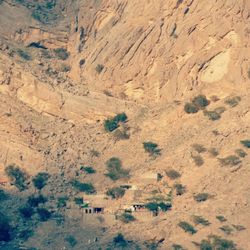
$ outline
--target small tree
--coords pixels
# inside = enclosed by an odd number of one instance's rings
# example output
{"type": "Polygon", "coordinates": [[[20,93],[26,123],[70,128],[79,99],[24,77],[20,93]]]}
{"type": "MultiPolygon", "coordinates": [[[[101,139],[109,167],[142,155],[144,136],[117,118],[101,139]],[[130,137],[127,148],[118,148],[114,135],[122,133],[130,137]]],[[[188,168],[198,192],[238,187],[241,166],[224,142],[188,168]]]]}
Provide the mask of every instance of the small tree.
{"type": "Polygon", "coordinates": [[[49,174],[44,172],[40,172],[42,173],[38,173],[35,177],[33,177],[32,181],[34,186],[39,190],[41,190],[47,183],[48,178],[49,180],[49,174]]]}
{"type": "Polygon", "coordinates": [[[29,205],[26,205],[24,206],[20,208],[19,207],[19,211],[21,215],[24,219],[28,219],[31,218],[34,213],[34,209],[29,205]]]}
{"type": "Polygon", "coordinates": [[[135,217],[130,213],[126,213],[126,212],[122,214],[118,217],[119,219],[120,220],[124,223],[129,223],[133,221],[135,221],[135,217]]]}
{"type": "Polygon", "coordinates": [[[38,195],[32,195],[28,197],[28,201],[27,201],[30,206],[33,207],[37,207],[41,204],[43,204],[47,202],[47,198],[40,194],[38,195]]]}
{"type": "Polygon", "coordinates": [[[187,222],[183,221],[182,221],[178,223],[178,226],[184,230],[184,231],[189,233],[191,234],[195,234],[197,231],[192,225],[187,222]]]}
{"type": "Polygon", "coordinates": [[[157,144],[152,142],[144,142],[143,145],[145,152],[146,152],[153,156],[160,155],[160,151],[162,150],[159,149],[157,144]]]}
{"type": "Polygon", "coordinates": [[[112,197],[112,199],[117,199],[123,197],[125,193],[125,189],[120,187],[116,187],[108,189],[108,191],[106,193],[107,195],[112,197]]]}
{"type": "Polygon", "coordinates": [[[117,236],[116,235],[113,239],[113,242],[116,246],[121,247],[125,247],[129,244],[128,243],[124,236],[122,235],[124,234],[118,233],[117,236]]]}
{"type": "Polygon", "coordinates": [[[96,172],[96,171],[93,167],[89,166],[82,166],[79,168],[85,172],[85,173],[90,174],[95,174],[96,172]]]}
{"type": "Polygon", "coordinates": [[[73,180],[72,183],[73,187],[78,190],[78,191],[83,192],[87,194],[92,194],[96,193],[96,191],[92,183],[83,183],[77,180],[73,180]]]}
{"type": "Polygon", "coordinates": [[[5,171],[7,175],[17,188],[21,191],[25,190],[27,188],[26,179],[27,181],[27,176],[25,172],[21,170],[18,166],[12,165],[10,165],[5,168],[5,171]]]}
{"type": "Polygon", "coordinates": [[[51,216],[51,212],[49,211],[45,208],[39,208],[38,207],[37,212],[41,221],[45,221],[49,220],[51,216]]]}
{"type": "Polygon", "coordinates": [[[200,193],[196,195],[194,195],[194,197],[195,201],[199,202],[203,202],[207,200],[210,196],[208,193],[200,193]]]}

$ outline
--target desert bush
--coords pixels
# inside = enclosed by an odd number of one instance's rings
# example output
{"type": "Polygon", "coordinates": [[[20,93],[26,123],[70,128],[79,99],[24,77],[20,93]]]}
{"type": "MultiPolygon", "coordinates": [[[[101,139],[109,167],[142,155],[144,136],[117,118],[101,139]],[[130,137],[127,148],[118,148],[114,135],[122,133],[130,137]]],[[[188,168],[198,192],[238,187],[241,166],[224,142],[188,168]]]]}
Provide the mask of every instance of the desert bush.
{"type": "Polygon", "coordinates": [[[84,202],[82,197],[75,197],[74,200],[75,204],[78,205],[82,205],[84,202]]]}
{"type": "Polygon", "coordinates": [[[203,202],[206,201],[209,197],[210,199],[210,195],[207,193],[198,193],[200,194],[194,195],[194,200],[198,202],[203,202]]]}
{"type": "Polygon", "coordinates": [[[27,61],[33,60],[32,59],[31,55],[27,52],[23,50],[19,49],[18,48],[17,53],[22,59],[23,59],[27,61]]]}
{"type": "Polygon", "coordinates": [[[207,220],[200,216],[198,216],[194,215],[192,218],[193,221],[195,225],[196,225],[200,224],[204,226],[209,226],[211,223],[207,220]]]}
{"type": "Polygon", "coordinates": [[[29,196],[27,201],[30,206],[33,207],[37,207],[41,204],[43,204],[47,202],[47,198],[42,195],[43,194],[38,194],[40,195],[33,195],[29,196]]]}
{"type": "Polygon", "coordinates": [[[49,220],[51,216],[51,212],[49,211],[45,208],[38,208],[37,211],[40,221],[45,221],[49,220]]]}
{"type": "Polygon", "coordinates": [[[188,114],[193,114],[198,112],[199,110],[200,109],[193,104],[191,103],[186,103],[184,107],[184,111],[188,114]]]}
{"type": "Polygon", "coordinates": [[[219,154],[218,150],[215,148],[212,148],[208,149],[209,154],[214,157],[218,156],[219,154]]]}
{"type": "Polygon", "coordinates": [[[80,170],[82,170],[86,173],[89,174],[95,174],[96,172],[96,171],[93,167],[89,166],[82,166],[81,165],[80,170]]]}
{"type": "Polygon", "coordinates": [[[11,237],[12,227],[11,227],[9,218],[6,216],[1,212],[0,213],[0,241],[10,241],[11,239],[11,237]]]}
{"type": "Polygon", "coordinates": [[[116,246],[121,247],[125,247],[129,244],[128,243],[124,236],[122,235],[124,234],[119,233],[113,238],[113,242],[116,246]]]}
{"type": "Polygon", "coordinates": [[[222,117],[221,116],[218,112],[214,111],[210,111],[204,110],[203,112],[204,116],[206,116],[210,119],[208,120],[216,121],[214,120],[218,120],[222,117]]]}
{"type": "Polygon", "coordinates": [[[77,190],[81,192],[83,192],[87,194],[92,194],[96,193],[96,191],[92,183],[83,183],[77,180],[73,180],[72,183],[73,187],[77,190]]]}
{"type": "Polygon", "coordinates": [[[224,239],[218,236],[212,235],[210,235],[207,240],[202,240],[200,244],[199,245],[200,250],[235,250],[237,249],[235,243],[232,241],[224,239]]]}
{"type": "Polygon", "coordinates": [[[171,203],[167,202],[166,203],[162,201],[160,202],[150,202],[146,204],[145,203],[145,208],[152,212],[158,212],[160,209],[165,212],[169,210],[172,206],[171,203]]]}
{"type": "Polygon", "coordinates": [[[126,212],[122,214],[118,217],[119,219],[120,220],[124,223],[128,223],[134,221],[135,221],[135,217],[130,213],[126,213],[126,212]]]}
{"type": "Polygon", "coordinates": [[[68,236],[67,236],[63,239],[72,247],[73,247],[77,245],[77,241],[74,236],[70,235],[68,236]]]}
{"type": "Polygon", "coordinates": [[[46,187],[47,181],[49,178],[49,174],[45,172],[42,172],[38,173],[35,177],[34,176],[32,180],[34,187],[38,189],[39,190],[41,190],[45,185],[46,187]]]}
{"type": "Polygon", "coordinates": [[[177,171],[173,169],[171,169],[166,171],[165,170],[166,175],[171,179],[173,180],[181,177],[181,174],[177,171]]]}
{"type": "Polygon", "coordinates": [[[25,172],[21,170],[18,166],[12,165],[10,165],[5,168],[5,171],[7,175],[17,188],[21,191],[25,190],[27,187],[26,180],[27,182],[27,176],[25,172]]]}
{"type": "Polygon", "coordinates": [[[112,199],[116,199],[120,198],[124,196],[126,190],[124,188],[120,187],[116,187],[108,189],[108,191],[106,193],[107,195],[112,197],[112,199]]]}
{"type": "Polygon", "coordinates": [[[67,201],[70,199],[66,196],[61,196],[63,197],[58,197],[57,202],[57,208],[61,208],[66,207],[67,203],[67,201]]]}
{"type": "Polygon", "coordinates": [[[222,106],[223,107],[218,107],[214,109],[214,113],[215,112],[219,114],[221,114],[225,112],[226,110],[226,108],[222,106]]]}
{"type": "MultiPolygon", "coordinates": [[[[33,8],[32,15],[30,16],[36,20],[42,23],[43,24],[48,24],[54,22],[55,22],[58,17],[58,13],[54,10],[55,4],[55,2],[48,2],[44,4],[40,3],[36,3],[36,5],[32,6],[33,8]]],[[[25,6],[29,8],[31,7],[27,6],[25,6]]]]}
{"type": "Polygon", "coordinates": [[[238,105],[241,100],[241,97],[237,96],[233,96],[235,97],[230,97],[226,98],[225,103],[226,104],[232,107],[234,107],[238,105]]]}
{"type": "Polygon", "coordinates": [[[207,99],[205,95],[199,95],[195,97],[194,97],[192,101],[193,104],[200,109],[204,109],[205,107],[209,105],[209,101],[207,99]]]}
{"type": "Polygon", "coordinates": [[[247,156],[247,154],[244,150],[240,149],[236,149],[235,152],[239,157],[243,158],[247,156]]]}
{"type": "Polygon", "coordinates": [[[130,138],[130,135],[128,131],[129,130],[128,127],[123,126],[122,129],[116,129],[114,132],[114,138],[117,140],[126,140],[130,138]]]}
{"type": "Polygon", "coordinates": [[[104,67],[104,65],[100,64],[98,64],[95,69],[98,74],[99,74],[103,71],[104,67]]]}
{"type": "Polygon", "coordinates": [[[160,155],[160,151],[162,150],[159,149],[157,144],[152,142],[144,142],[143,145],[145,152],[149,153],[152,156],[160,155]]]}
{"type": "Polygon", "coordinates": [[[28,219],[31,218],[34,213],[34,211],[33,207],[30,206],[30,205],[26,205],[21,207],[20,206],[19,211],[21,215],[24,219],[28,219]]]}
{"type": "Polygon", "coordinates": [[[229,227],[231,226],[225,225],[221,227],[220,226],[220,230],[222,230],[225,234],[229,235],[233,232],[233,228],[229,227]]]}
{"type": "Polygon", "coordinates": [[[242,231],[247,229],[243,226],[241,225],[240,225],[232,225],[234,229],[235,228],[237,231],[242,231]]]}
{"type": "Polygon", "coordinates": [[[206,152],[206,148],[202,145],[200,144],[196,144],[196,143],[192,145],[192,147],[196,152],[201,153],[206,152]]]}
{"type": "Polygon", "coordinates": [[[241,161],[239,157],[234,155],[230,155],[230,156],[224,158],[220,158],[218,159],[220,162],[222,166],[235,166],[241,163],[241,161]]]}
{"type": "Polygon", "coordinates": [[[58,49],[54,49],[54,53],[57,58],[61,60],[64,60],[68,59],[68,58],[70,55],[68,51],[64,48],[56,48],[58,49]]]}
{"type": "Polygon", "coordinates": [[[191,234],[195,234],[197,231],[192,225],[187,222],[183,221],[182,221],[178,223],[178,226],[181,228],[186,232],[191,234]]]}
{"type": "Polygon", "coordinates": [[[224,216],[220,215],[216,216],[216,218],[221,222],[226,222],[227,220],[224,216]]]}
{"type": "Polygon", "coordinates": [[[175,184],[174,183],[174,188],[177,196],[178,195],[179,196],[184,194],[186,191],[185,185],[184,187],[182,184],[177,184],[179,183],[175,184]]]}
{"type": "Polygon", "coordinates": [[[193,155],[191,156],[196,166],[200,167],[201,166],[205,163],[204,162],[203,158],[199,155],[193,155]]]}
{"type": "Polygon", "coordinates": [[[106,168],[107,166],[108,173],[104,174],[107,176],[111,179],[115,181],[119,179],[125,178],[129,178],[130,177],[129,172],[129,170],[125,169],[122,168],[122,164],[120,159],[115,157],[114,157],[110,159],[106,162],[106,168]]]}
{"type": "Polygon", "coordinates": [[[181,246],[182,245],[176,244],[174,244],[171,246],[171,250],[184,250],[186,249],[181,246]]]}
{"type": "Polygon", "coordinates": [[[250,140],[242,140],[241,143],[242,144],[247,148],[250,148],[250,140]]]}
{"type": "Polygon", "coordinates": [[[123,112],[124,113],[117,114],[115,117],[111,118],[108,119],[104,121],[104,127],[106,131],[111,132],[117,129],[120,125],[120,123],[124,123],[126,122],[128,118],[126,114],[123,112]]]}

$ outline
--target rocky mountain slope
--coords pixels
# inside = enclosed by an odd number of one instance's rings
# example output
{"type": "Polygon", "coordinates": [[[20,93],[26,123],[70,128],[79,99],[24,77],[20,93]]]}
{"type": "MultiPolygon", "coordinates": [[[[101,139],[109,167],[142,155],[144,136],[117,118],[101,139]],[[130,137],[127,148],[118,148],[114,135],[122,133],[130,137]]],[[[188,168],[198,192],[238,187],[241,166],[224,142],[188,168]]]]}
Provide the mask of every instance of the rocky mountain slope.
{"type": "Polygon", "coordinates": [[[211,249],[249,249],[250,217],[250,187],[249,183],[250,173],[250,103],[250,2],[246,0],[233,1],[229,0],[212,1],[184,0],[131,0],[63,1],[1,0],[0,5],[0,200],[0,230],[6,233],[6,224],[9,238],[0,241],[0,249],[211,249]],[[108,162],[113,157],[120,158],[124,176],[115,180],[107,176],[108,162]],[[83,214],[85,201],[90,200],[94,203],[101,200],[98,205],[105,207],[104,214],[89,216],[83,214]],[[127,213],[123,207],[140,201],[132,195],[144,197],[145,215],[127,213]],[[46,187],[34,188],[34,177],[39,173],[49,174],[46,187]],[[33,194],[41,194],[47,199],[36,206],[29,203],[33,194]],[[121,197],[111,198],[106,191],[119,187],[125,194],[121,197]],[[95,192],[80,190],[76,183],[92,184],[95,192]],[[12,175],[5,169],[14,164],[21,169],[21,174],[12,175]],[[129,223],[124,223],[119,212],[124,210],[126,216],[131,215],[129,223]],[[18,177],[26,184],[23,189],[14,184],[18,177]],[[25,217],[20,208],[27,207],[31,216],[25,217]],[[159,205],[155,210],[148,206],[150,202],[159,205]],[[75,204],[77,198],[83,198],[83,205],[75,204]],[[123,113],[119,122],[111,118],[123,113]],[[144,143],[150,141],[148,149],[144,143]],[[25,172],[25,180],[20,177],[25,172]],[[4,222],[6,216],[10,223],[4,222]],[[129,169],[129,176],[124,175],[129,169]]]}

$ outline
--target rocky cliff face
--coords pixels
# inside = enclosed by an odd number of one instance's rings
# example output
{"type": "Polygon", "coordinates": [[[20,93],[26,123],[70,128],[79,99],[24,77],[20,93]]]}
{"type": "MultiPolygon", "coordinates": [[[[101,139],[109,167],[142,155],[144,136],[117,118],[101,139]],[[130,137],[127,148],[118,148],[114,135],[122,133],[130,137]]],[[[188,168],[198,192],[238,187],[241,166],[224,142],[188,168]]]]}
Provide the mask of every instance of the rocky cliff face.
{"type": "MultiPolygon", "coordinates": [[[[150,249],[155,246],[161,249],[199,249],[199,242],[213,234],[234,242],[237,247],[228,249],[247,249],[250,244],[248,237],[250,228],[249,213],[250,200],[249,191],[249,147],[245,147],[240,141],[249,140],[250,56],[250,2],[245,0],[234,1],[228,0],[168,0],[130,0],[64,1],[0,0],[0,183],[11,198],[0,206],[1,211],[11,207],[7,213],[10,217],[18,211],[19,205],[24,205],[28,196],[33,192],[32,188],[20,193],[10,183],[5,171],[7,165],[14,163],[26,172],[31,186],[31,177],[40,172],[49,172],[50,180],[43,192],[49,199],[47,207],[55,214],[59,213],[64,216],[66,222],[62,228],[50,221],[37,224],[34,235],[25,242],[17,237],[11,242],[0,244],[3,249],[34,246],[40,249],[62,249],[67,246],[66,236],[73,235],[78,241],[76,249],[120,248],[125,247],[111,241],[117,231],[125,234],[127,249],[150,249]],[[137,218],[134,222],[125,224],[107,217],[81,221],[81,213],[73,208],[74,198],[86,195],[72,190],[71,179],[78,179],[86,183],[93,183],[99,195],[104,195],[108,188],[128,184],[149,194],[165,194],[163,190],[172,190],[172,210],[155,217],[137,218]],[[119,157],[126,168],[130,169],[131,179],[113,182],[104,175],[107,170],[104,163],[112,157],[119,157]],[[127,122],[112,132],[104,131],[104,120],[124,112],[129,117],[127,122]],[[209,103],[190,114],[185,106],[188,102],[192,106],[193,97],[205,95],[209,103]],[[143,142],[156,142],[162,153],[152,158],[143,150],[143,142]],[[197,232],[189,236],[178,225],[181,221],[188,221],[196,227],[197,232]],[[58,210],[55,200],[63,195],[69,197],[67,209],[58,210]],[[209,227],[193,221],[194,214],[209,219],[209,227]],[[95,175],[82,174],[81,165],[95,167],[95,175]],[[197,202],[193,197],[200,193],[210,194],[205,202],[197,202]],[[182,195],[177,195],[175,188],[180,183],[187,191],[182,195]],[[221,214],[228,220],[222,223],[216,219],[221,214]],[[175,177],[167,174],[174,170],[180,173],[175,177]],[[151,176],[162,177],[155,181],[151,176]],[[174,248],[175,243],[184,247],[174,248]],[[94,233],[99,240],[93,241],[94,233]]],[[[108,210],[117,212],[129,202],[129,190],[123,199],[114,200],[108,199],[108,210]]],[[[24,224],[18,215],[12,222],[17,228],[13,235],[19,235],[28,226],[33,229],[34,224],[24,224]]]]}

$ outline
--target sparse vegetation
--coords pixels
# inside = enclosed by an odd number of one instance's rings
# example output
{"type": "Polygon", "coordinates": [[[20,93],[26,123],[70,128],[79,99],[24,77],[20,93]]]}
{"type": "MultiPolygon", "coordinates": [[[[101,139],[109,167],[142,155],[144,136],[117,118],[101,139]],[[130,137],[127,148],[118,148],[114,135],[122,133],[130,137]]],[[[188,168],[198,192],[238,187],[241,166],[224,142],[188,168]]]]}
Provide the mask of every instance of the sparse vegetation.
{"type": "Polygon", "coordinates": [[[209,154],[211,155],[209,156],[215,157],[219,155],[219,153],[217,149],[215,148],[211,148],[209,149],[208,150],[209,154]]]}
{"type": "Polygon", "coordinates": [[[209,226],[211,223],[207,220],[200,216],[198,216],[194,215],[192,218],[193,221],[195,225],[196,225],[200,224],[204,226],[209,226]]]}
{"type": "Polygon", "coordinates": [[[193,114],[198,112],[199,110],[198,106],[197,108],[193,103],[186,103],[184,107],[185,112],[188,114],[193,114]]]}
{"type": "Polygon", "coordinates": [[[119,115],[118,113],[115,117],[105,120],[104,125],[105,130],[109,132],[111,132],[117,129],[120,125],[120,123],[125,123],[127,120],[128,119],[126,114],[124,113],[120,113],[119,115]]]}
{"type": "Polygon", "coordinates": [[[240,225],[232,225],[234,229],[235,228],[237,231],[242,231],[247,229],[243,226],[241,225],[240,225]]]}
{"type": "Polygon", "coordinates": [[[119,219],[120,220],[124,223],[128,223],[134,221],[135,221],[135,217],[130,213],[126,213],[126,212],[122,214],[118,217],[119,219]]]}
{"type": "Polygon", "coordinates": [[[118,233],[117,236],[116,235],[113,239],[113,244],[114,242],[115,246],[121,247],[125,247],[129,244],[128,243],[124,236],[122,235],[124,234],[118,233]]]}
{"type": "Polygon", "coordinates": [[[184,194],[186,191],[185,185],[184,187],[182,184],[175,183],[177,184],[174,184],[174,188],[177,196],[178,195],[179,196],[184,194]]]}
{"type": "Polygon", "coordinates": [[[100,64],[98,64],[95,69],[98,74],[99,74],[103,71],[104,67],[104,65],[100,64]]]}
{"type": "Polygon", "coordinates": [[[184,250],[186,249],[181,246],[182,245],[176,244],[174,244],[171,246],[171,250],[184,250]]]}
{"type": "Polygon", "coordinates": [[[45,221],[49,220],[51,216],[51,212],[49,211],[45,208],[39,208],[38,207],[37,212],[39,216],[40,221],[45,221]]]}
{"type": "Polygon", "coordinates": [[[199,155],[193,155],[191,156],[196,166],[200,167],[201,166],[205,163],[204,162],[203,158],[199,155]]]}
{"type": "Polygon", "coordinates": [[[72,247],[76,246],[77,245],[77,241],[74,236],[70,235],[66,237],[65,236],[65,241],[72,247]]]}
{"type": "Polygon", "coordinates": [[[21,191],[25,190],[27,187],[27,182],[26,184],[27,178],[27,176],[25,172],[21,170],[18,166],[12,165],[10,165],[5,168],[5,171],[7,175],[16,187],[21,191]]]}
{"type": "Polygon", "coordinates": [[[250,140],[242,140],[241,143],[242,144],[247,148],[250,148],[250,140]]]}
{"type": "Polygon", "coordinates": [[[47,182],[49,178],[49,174],[44,172],[40,172],[42,173],[38,173],[35,177],[34,176],[32,180],[34,187],[38,189],[39,190],[41,190],[45,185],[46,187],[47,182]]]}
{"type": "Polygon", "coordinates": [[[83,192],[87,194],[92,194],[96,193],[96,191],[92,183],[83,183],[77,180],[73,180],[72,183],[73,187],[77,190],[81,192],[83,192]]]}
{"type": "Polygon", "coordinates": [[[54,49],[54,53],[57,58],[61,60],[64,60],[68,59],[68,58],[70,55],[68,51],[64,48],[56,48],[58,49],[54,49]]]}
{"type": "Polygon", "coordinates": [[[112,197],[112,199],[118,199],[124,196],[126,190],[124,188],[120,187],[116,187],[108,189],[108,191],[106,193],[107,195],[112,197]]]}
{"type": "Polygon", "coordinates": [[[207,240],[202,240],[200,244],[199,245],[200,250],[235,250],[237,249],[235,243],[232,241],[224,239],[218,236],[212,235],[210,235],[207,240]]]}
{"type": "Polygon", "coordinates": [[[216,218],[221,222],[226,222],[227,220],[224,216],[220,215],[216,216],[216,218]]]}
{"type": "Polygon", "coordinates": [[[125,169],[123,169],[121,161],[119,158],[114,157],[110,159],[106,162],[106,168],[107,166],[108,173],[104,174],[114,181],[119,180],[117,179],[128,178],[130,177],[129,172],[129,170],[125,169]]]}
{"type": "Polygon", "coordinates": [[[116,129],[114,132],[114,138],[117,140],[126,140],[130,138],[129,129],[127,126],[122,126],[122,128],[120,129],[116,129]]]}
{"type": "Polygon", "coordinates": [[[198,202],[203,202],[206,201],[209,197],[210,199],[210,195],[207,193],[198,193],[200,194],[194,195],[194,200],[198,202]]]}
{"type": "Polygon", "coordinates": [[[9,218],[7,218],[1,211],[0,214],[0,242],[3,241],[10,241],[11,239],[11,234],[12,228],[10,224],[9,218]]]}
{"type": "Polygon", "coordinates": [[[82,197],[75,197],[74,200],[75,204],[78,205],[82,205],[84,202],[82,197]]]}
{"type": "Polygon", "coordinates": [[[231,226],[225,225],[221,227],[220,226],[220,230],[222,230],[225,234],[229,235],[233,232],[233,228],[229,227],[231,226]]]}
{"type": "Polygon", "coordinates": [[[232,107],[234,107],[238,105],[241,100],[241,97],[237,96],[233,96],[235,97],[230,97],[226,98],[225,103],[226,104],[232,107]]]}
{"type": "Polygon", "coordinates": [[[61,208],[66,207],[67,203],[67,201],[70,199],[66,196],[61,196],[63,197],[58,197],[57,204],[57,208],[61,208]]]}
{"type": "Polygon", "coordinates": [[[162,150],[159,149],[157,144],[152,142],[144,142],[143,145],[145,152],[149,153],[152,156],[160,155],[160,151],[162,150]]]}
{"type": "Polygon", "coordinates": [[[210,111],[204,110],[203,113],[205,117],[206,115],[209,119],[210,120],[215,121],[220,119],[221,118],[221,114],[215,111],[210,111]]]}
{"type": "Polygon", "coordinates": [[[154,202],[150,202],[145,205],[145,208],[151,211],[152,212],[157,213],[160,209],[165,212],[169,210],[169,208],[170,210],[172,206],[171,203],[167,202],[166,203],[162,201],[160,202],[152,201],[154,202]]]}
{"type": "Polygon", "coordinates": [[[243,158],[247,156],[247,154],[244,150],[240,149],[236,149],[235,152],[239,157],[243,158]]]}
{"type": "Polygon", "coordinates": [[[89,174],[95,174],[96,172],[96,171],[93,167],[89,166],[82,166],[81,165],[80,170],[82,170],[86,173],[89,174]]]}
{"type": "Polygon", "coordinates": [[[185,112],[189,114],[197,113],[200,109],[204,109],[205,107],[209,105],[209,101],[207,100],[206,96],[202,95],[198,95],[197,97],[193,98],[192,102],[190,103],[186,103],[184,107],[185,112]]]}
{"type": "Polygon", "coordinates": [[[192,147],[196,152],[201,153],[206,152],[206,149],[203,145],[199,144],[193,144],[192,147]]]}
{"type": "Polygon", "coordinates": [[[167,176],[172,180],[176,179],[182,176],[181,175],[178,171],[177,171],[173,169],[172,169],[165,171],[167,176]]]}
{"type": "Polygon", "coordinates": [[[22,59],[23,59],[27,61],[33,60],[32,59],[31,55],[27,52],[23,50],[19,49],[18,48],[17,53],[22,59]]]}
{"type": "Polygon", "coordinates": [[[186,232],[191,234],[195,234],[197,231],[192,225],[187,222],[183,221],[182,221],[178,223],[178,226],[181,228],[186,232]]]}
{"type": "Polygon", "coordinates": [[[23,207],[19,208],[19,211],[21,215],[24,219],[28,219],[31,218],[34,213],[34,209],[29,205],[24,205],[26,206],[21,206],[23,207]]]}
{"type": "Polygon", "coordinates": [[[28,197],[28,201],[27,201],[30,206],[33,207],[37,207],[41,204],[43,204],[47,202],[47,198],[42,195],[43,194],[35,195],[34,194],[28,197]]]}
{"type": "Polygon", "coordinates": [[[4,201],[4,200],[8,199],[8,196],[4,190],[0,189],[0,202],[4,201]]]}
{"type": "Polygon", "coordinates": [[[220,162],[222,166],[235,166],[241,163],[241,161],[239,157],[234,155],[230,155],[230,156],[224,158],[220,158],[218,159],[220,162]]]}

